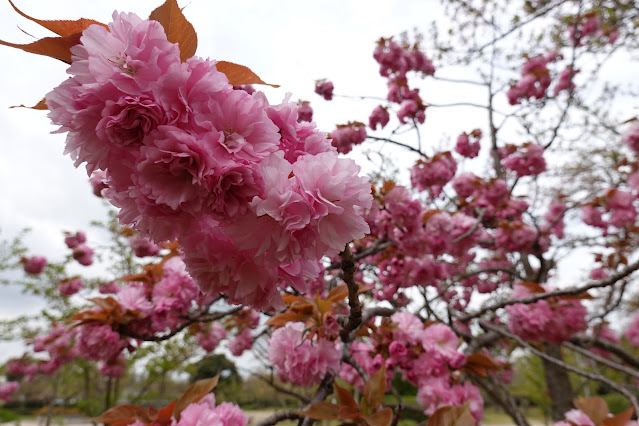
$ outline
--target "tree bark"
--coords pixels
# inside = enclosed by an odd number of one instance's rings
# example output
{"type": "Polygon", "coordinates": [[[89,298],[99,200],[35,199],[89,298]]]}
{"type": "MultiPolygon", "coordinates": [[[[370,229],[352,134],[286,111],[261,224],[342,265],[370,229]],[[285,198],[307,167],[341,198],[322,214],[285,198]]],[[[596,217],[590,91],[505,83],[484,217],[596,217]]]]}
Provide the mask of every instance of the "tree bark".
{"type": "MultiPolygon", "coordinates": [[[[574,397],[573,392],[569,378],[568,372],[559,366],[542,358],[548,392],[552,403],[551,414],[553,420],[558,421],[563,419],[566,412],[573,408],[573,402],[574,397]]],[[[544,344],[546,354],[562,361],[561,346],[557,344],[551,344],[544,344]]]]}

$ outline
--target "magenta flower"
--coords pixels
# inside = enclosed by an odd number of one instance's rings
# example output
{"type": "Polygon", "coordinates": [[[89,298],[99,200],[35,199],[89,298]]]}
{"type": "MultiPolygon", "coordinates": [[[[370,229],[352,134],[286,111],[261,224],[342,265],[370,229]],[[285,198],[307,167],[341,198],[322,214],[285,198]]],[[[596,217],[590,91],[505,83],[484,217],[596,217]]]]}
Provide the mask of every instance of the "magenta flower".
{"type": "Polygon", "coordinates": [[[23,268],[26,273],[33,275],[39,275],[44,269],[47,264],[47,259],[42,256],[33,256],[29,258],[22,258],[21,261],[23,264],[23,268]]]}

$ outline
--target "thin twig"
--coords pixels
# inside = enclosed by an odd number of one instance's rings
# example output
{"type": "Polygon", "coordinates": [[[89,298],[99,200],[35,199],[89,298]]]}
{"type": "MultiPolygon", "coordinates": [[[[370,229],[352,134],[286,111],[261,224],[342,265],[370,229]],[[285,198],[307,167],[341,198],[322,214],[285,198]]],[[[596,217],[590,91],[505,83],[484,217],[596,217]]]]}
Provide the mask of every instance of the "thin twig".
{"type": "Polygon", "coordinates": [[[537,294],[523,298],[506,300],[483,308],[476,312],[461,316],[457,319],[461,321],[467,321],[471,319],[476,318],[488,312],[496,310],[514,304],[530,304],[541,300],[568,295],[577,295],[585,292],[591,289],[606,287],[611,285],[635,272],[639,267],[639,260],[625,267],[626,269],[606,279],[592,283],[579,287],[574,287],[566,289],[537,294]]]}

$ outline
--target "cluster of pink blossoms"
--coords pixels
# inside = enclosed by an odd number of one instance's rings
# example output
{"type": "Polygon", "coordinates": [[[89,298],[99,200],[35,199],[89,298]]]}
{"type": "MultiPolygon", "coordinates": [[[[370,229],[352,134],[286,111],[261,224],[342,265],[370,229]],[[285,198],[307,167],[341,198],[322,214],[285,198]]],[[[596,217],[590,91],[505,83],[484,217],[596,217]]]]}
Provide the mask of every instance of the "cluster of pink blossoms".
{"type": "Polygon", "coordinates": [[[455,151],[462,156],[468,158],[474,158],[478,156],[480,149],[480,140],[482,136],[482,133],[480,129],[474,129],[470,134],[464,133],[460,134],[457,139],[456,144],[455,151]]]}
{"type": "Polygon", "coordinates": [[[381,38],[378,42],[373,54],[374,59],[380,64],[380,75],[384,77],[398,77],[405,78],[408,71],[413,71],[421,73],[425,75],[433,75],[435,71],[433,64],[423,52],[416,45],[411,49],[407,46],[402,46],[393,40],[392,38],[388,39],[381,38]]]}
{"type": "Polygon", "coordinates": [[[509,144],[499,149],[499,154],[502,160],[501,161],[502,166],[515,172],[518,177],[529,176],[534,176],[538,175],[546,170],[546,163],[543,156],[544,152],[544,148],[534,143],[528,142],[518,146],[509,144]]]}
{"type": "Polygon", "coordinates": [[[68,248],[72,249],[72,257],[79,263],[84,266],[89,266],[93,264],[93,257],[94,253],[93,249],[86,244],[86,236],[83,231],[79,231],[74,234],[66,232],[65,243],[68,248]]]}
{"type": "Polygon", "coordinates": [[[227,331],[219,322],[214,322],[209,325],[205,325],[203,330],[197,333],[196,336],[198,343],[202,348],[208,352],[212,352],[216,349],[219,344],[227,335],[227,331]]]}
{"type": "MultiPolygon", "coordinates": [[[[379,343],[375,348],[363,342],[356,342],[350,347],[353,357],[368,375],[372,374],[384,365],[386,369],[388,383],[399,372],[406,381],[418,387],[417,399],[422,406],[427,407],[425,413],[430,416],[440,407],[448,405],[461,406],[469,402],[471,412],[477,422],[483,418],[483,402],[478,388],[468,382],[461,383],[451,372],[464,366],[466,362],[466,356],[458,349],[459,339],[451,328],[441,323],[425,326],[419,318],[409,312],[399,312],[390,317],[393,323],[392,332],[390,336],[372,335],[373,339],[379,343]]],[[[363,381],[354,368],[343,362],[340,376],[349,383],[361,389],[363,385],[363,381]]]]}
{"type": "MultiPolygon", "coordinates": [[[[216,406],[216,401],[214,393],[209,393],[197,402],[190,404],[181,411],[179,421],[172,417],[170,426],[198,426],[202,425],[221,426],[245,426],[249,420],[239,406],[228,402],[224,402],[216,406]]],[[[136,419],[130,426],[144,426],[148,424],[136,419]]],[[[159,425],[161,423],[152,423],[151,426],[159,425]]]]}
{"type": "Polygon", "coordinates": [[[522,67],[521,72],[522,79],[511,87],[507,93],[508,100],[511,105],[519,104],[522,100],[531,98],[540,99],[546,95],[546,91],[551,83],[551,79],[547,64],[557,59],[557,53],[553,51],[545,55],[538,55],[527,60],[522,67]]]}
{"type": "Polygon", "coordinates": [[[321,96],[326,100],[330,101],[333,97],[334,84],[332,82],[325,79],[315,81],[315,92],[321,96]]]}
{"type": "Polygon", "coordinates": [[[26,273],[33,275],[38,275],[42,273],[47,264],[47,259],[42,256],[32,256],[28,258],[25,257],[21,259],[21,263],[23,264],[23,268],[26,273]]]}
{"type": "Polygon", "coordinates": [[[617,228],[623,228],[634,224],[638,213],[634,203],[638,196],[628,191],[617,188],[612,188],[601,197],[596,198],[594,201],[586,205],[582,209],[582,220],[588,225],[603,229],[605,235],[609,226],[613,226],[617,228]]]}
{"type": "Polygon", "coordinates": [[[365,141],[367,135],[364,123],[354,122],[343,125],[338,125],[336,130],[332,131],[330,135],[332,144],[339,153],[346,154],[351,151],[354,145],[359,145],[365,141]]]}
{"type": "Polygon", "coordinates": [[[285,327],[274,330],[270,339],[268,355],[271,364],[276,368],[278,376],[282,381],[299,386],[312,386],[320,383],[327,371],[331,370],[335,371],[339,370],[341,356],[339,344],[325,339],[319,339],[313,343],[304,336],[304,322],[288,322],[285,327]]]}
{"type": "Polygon", "coordinates": [[[72,48],[73,60],[68,72],[72,76],[45,97],[53,123],[61,126],[59,132],[68,132],[66,150],[79,164],[86,163],[88,173],[103,170],[108,188],[99,191],[120,209],[119,219],[155,242],[178,239],[186,255],[184,260],[201,287],[207,292],[226,293],[230,301],[266,309],[283,305],[276,287],[293,285],[302,290],[318,273],[321,257],[338,253],[350,240],[362,238],[369,229],[357,209],[371,205],[370,185],[352,161],[339,158],[327,139],[310,123],[299,123],[296,104],[269,105],[263,94],[233,88],[224,74],[216,70],[215,62],[193,57],[182,64],[178,47],[167,40],[164,30],[157,21],[143,20],[133,14],[115,13],[108,29],[95,25],[84,31],[79,44],[72,48]]]}
{"type": "Polygon", "coordinates": [[[576,87],[573,81],[574,76],[577,74],[578,70],[574,70],[570,67],[567,67],[560,73],[558,81],[554,89],[554,96],[556,96],[562,91],[567,91],[571,92],[575,90],[576,87]]]}
{"type": "Polygon", "coordinates": [[[387,108],[377,105],[372,112],[369,118],[369,126],[372,130],[376,130],[379,124],[382,129],[387,125],[390,119],[390,115],[387,108]]]}
{"type": "Polygon", "coordinates": [[[568,35],[570,43],[575,46],[579,46],[596,41],[604,43],[612,44],[618,39],[619,35],[617,26],[603,25],[600,17],[595,11],[581,16],[577,16],[577,22],[569,27],[568,35]]]}
{"type": "MultiPolygon", "coordinates": [[[[579,300],[572,300],[560,299],[552,301],[546,299],[526,304],[519,303],[505,307],[509,317],[508,327],[511,332],[527,340],[534,341],[545,341],[553,343],[560,343],[566,341],[574,334],[585,329],[586,325],[586,309],[579,300]]],[[[534,295],[525,285],[516,284],[511,295],[511,299],[519,299],[534,295]]]]}
{"type": "Polygon", "coordinates": [[[60,293],[65,296],[70,296],[75,294],[82,289],[84,285],[81,279],[76,277],[76,278],[69,279],[61,281],[58,287],[60,293]]]}
{"type": "Polygon", "coordinates": [[[429,191],[433,197],[438,197],[444,186],[453,179],[457,169],[457,165],[450,152],[439,152],[429,159],[425,160],[420,160],[411,168],[410,177],[412,186],[420,191],[429,191]]]}

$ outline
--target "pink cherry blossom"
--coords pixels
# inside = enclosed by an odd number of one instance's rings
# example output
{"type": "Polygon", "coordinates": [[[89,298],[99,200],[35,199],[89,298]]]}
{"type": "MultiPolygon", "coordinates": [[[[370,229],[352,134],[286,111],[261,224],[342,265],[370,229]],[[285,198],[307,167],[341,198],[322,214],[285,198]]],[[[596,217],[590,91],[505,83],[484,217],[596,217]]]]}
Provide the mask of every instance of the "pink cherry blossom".
{"type": "Polygon", "coordinates": [[[290,323],[285,326],[274,331],[269,342],[269,359],[272,365],[276,367],[278,376],[283,381],[299,386],[318,385],[328,370],[338,370],[341,356],[337,343],[322,339],[313,343],[303,337],[304,324],[300,322],[290,323]]]}
{"type": "Polygon", "coordinates": [[[58,287],[59,292],[63,295],[68,296],[75,294],[80,291],[83,287],[83,281],[79,278],[73,278],[73,279],[62,281],[58,287]]]}
{"type": "Polygon", "coordinates": [[[157,245],[151,240],[147,238],[138,235],[133,237],[129,238],[129,244],[135,255],[135,256],[140,257],[154,256],[158,255],[161,250],[161,247],[157,245]]]}
{"type": "Polygon", "coordinates": [[[366,140],[366,133],[365,126],[361,123],[350,123],[350,124],[339,126],[330,134],[332,145],[336,148],[339,153],[345,154],[351,151],[353,146],[360,144],[366,140]]]}
{"type": "Polygon", "coordinates": [[[253,345],[251,330],[250,328],[246,328],[233,338],[228,341],[229,349],[234,356],[239,356],[247,350],[251,349],[253,345]]]}
{"type": "Polygon", "coordinates": [[[221,341],[225,338],[227,334],[226,330],[219,322],[214,322],[209,325],[205,327],[202,331],[197,334],[198,343],[202,348],[208,352],[213,352],[217,347],[221,341]]]}
{"type": "Polygon", "coordinates": [[[72,255],[75,260],[82,265],[86,266],[90,266],[93,262],[93,256],[94,252],[92,248],[85,244],[81,244],[74,247],[72,255]]]}
{"type": "Polygon", "coordinates": [[[332,100],[334,87],[333,83],[324,79],[316,81],[315,86],[315,92],[321,96],[325,98],[324,99],[329,101],[332,100]]]}
{"type": "Polygon", "coordinates": [[[390,115],[387,109],[379,105],[374,108],[369,118],[369,127],[373,130],[377,130],[378,125],[381,125],[382,129],[387,125],[390,119],[390,115]]]}
{"type": "Polygon", "coordinates": [[[67,232],[65,232],[66,237],[65,237],[64,241],[68,248],[73,249],[86,242],[86,235],[83,231],[79,231],[74,234],[67,232]]]}
{"type": "Polygon", "coordinates": [[[24,271],[29,274],[34,275],[39,275],[43,271],[47,264],[47,259],[42,256],[33,256],[31,257],[22,259],[23,267],[24,271]]]}

